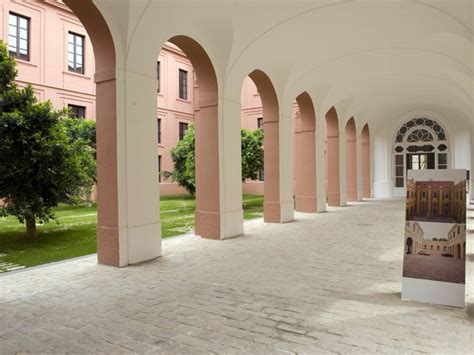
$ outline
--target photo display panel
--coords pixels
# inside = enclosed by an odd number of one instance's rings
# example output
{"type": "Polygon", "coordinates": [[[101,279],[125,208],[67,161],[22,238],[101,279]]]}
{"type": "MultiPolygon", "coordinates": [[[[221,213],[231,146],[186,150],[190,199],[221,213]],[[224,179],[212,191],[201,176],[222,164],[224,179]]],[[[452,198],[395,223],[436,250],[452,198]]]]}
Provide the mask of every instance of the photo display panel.
{"type": "Polygon", "coordinates": [[[406,216],[404,238],[404,255],[403,270],[402,299],[406,299],[453,306],[464,307],[465,297],[466,221],[466,199],[467,193],[466,170],[408,170],[407,174],[406,195],[406,216]]]}

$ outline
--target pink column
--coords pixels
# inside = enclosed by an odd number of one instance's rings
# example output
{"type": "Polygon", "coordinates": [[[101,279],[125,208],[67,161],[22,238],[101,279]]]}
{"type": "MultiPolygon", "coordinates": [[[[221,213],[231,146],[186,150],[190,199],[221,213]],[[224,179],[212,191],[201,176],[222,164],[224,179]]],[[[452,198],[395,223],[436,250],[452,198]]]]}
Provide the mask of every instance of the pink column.
{"type": "Polygon", "coordinates": [[[199,110],[195,111],[196,149],[195,153],[196,181],[195,234],[204,238],[215,239],[221,239],[220,223],[221,219],[219,194],[220,190],[219,175],[219,146],[218,123],[218,93],[217,80],[213,66],[205,50],[194,40],[185,36],[176,36],[169,40],[183,51],[190,60],[194,68],[199,85],[198,99],[199,103],[199,110]]]}
{"type": "Polygon", "coordinates": [[[347,200],[352,202],[357,201],[357,174],[356,135],[355,121],[352,117],[346,124],[345,133],[346,159],[346,184],[347,200]]]}
{"type": "Polygon", "coordinates": [[[263,111],[264,125],[264,170],[265,174],[264,191],[264,221],[268,223],[281,223],[281,217],[280,189],[279,158],[279,113],[278,100],[272,83],[268,76],[262,71],[258,70],[254,70],[249,76],[254,82],[261,97],[263,111]]]}
{"type": "Polygon", "coordinates": [[[278,121],[271,118],[267,119],[264,112],[264,169],[265,173],[264,192],[264,221],[268,223],[280,223],[280,206],[279,179],[279,127],[278,121]]]}
{"type": "Polygon", "coordinates": [[[326,115],[326,135],[327,143],[326,163],[327,185],[327,197],[329,206],[341,206],[340,187],[339,148],[339,130],[337,112],[333,106],[326,115]]]}
{"type": "Polygon", "coordinates": [[[65,0],[66,3],[81,21],[90,36],[94,49],[96,68],[95,80],[96,84],[96,110],[97,132],[97,191],[98,213],[97,242],[98,262],[102,264],[120,266],[119,224],[118,209],[118,186],[116,116],[116,71],[115,50],[111,34],[105,21],[100,13],[91,0],[65,0]]]}
{"type": "Polygon", "coordinates": [[[371,191],[371,178],[370,155],[370,136],[368,124],[366,124],[363,128],[361,135],[361,169],[363,198],[370,198],[372,194],[371,191]]]}
{"type": "Polygon", "coordinates": [[[316,167],[316,152],[315,129],[315,112],[313,104],[309,95],[305,91],[296,98],[300,113],[300,117],[296,120],[295,135],[295,178],[296,184],[295,189],[296,211],[311,213],[317,212],[316,167]]]}
{"type": "Polygon", "coordinates": [[[120,265],[119,225],[118,208],[118,182],[117,159],[116,114],[116,100],[115,93],[116,85],[114,73],[103,73],[97,72],[95,76],[96,86],[96,98],[97,124],[96,128],[97,142],[97,200],[98,212],[97,243],[98,263],[116,266],[120,265]]]}
{"type": "Polygon", "coordinates": [[[218,109],[217,102],[212,102],[206,103],[200,100],[200,108],[195,117],[196,137],[196,200],[195,223],[195,234],[210,239],[220,239],[220,212],[219,189],[219,175],[218,120],[218,109]]]}

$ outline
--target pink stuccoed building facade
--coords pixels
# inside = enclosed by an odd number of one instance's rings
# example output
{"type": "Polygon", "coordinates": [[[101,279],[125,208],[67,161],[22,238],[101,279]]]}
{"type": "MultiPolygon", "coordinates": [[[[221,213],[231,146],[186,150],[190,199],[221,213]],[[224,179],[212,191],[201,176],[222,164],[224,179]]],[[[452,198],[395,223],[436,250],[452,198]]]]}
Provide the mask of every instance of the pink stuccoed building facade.
{"type": "MultiPolygon", "coordinates": [[[[21,87],[31,83],[39,101],[50,100],[56,108],[68,107],[77,117],[95,119],[95,86],[94,82],[95,68],[93,48],[87,32],[76,16],[61,0],[2,0],[1,11],[1,39],[9,45],[10,54],[16,57],[18,72],[17,82],[21,87]]],[[[157,100],[157,158],[160,171],[171,171],[173,167],[170,151],[182,137],[189,125],[193,123],[196,107],[194,98],[198,83],[191,62],[179,48],[171,43],[165,43],[157,60],[157,77],[158,81],[157,100]]],[[[241,122],[242,128],[252,129],[263,128],[263,112],[260,96],[253,81],[248,77],[243,81],[241,103],[241,122]]],[[[243,184],[243,192],[249,194],[263,194],[264,171],[262,170],[257,181],[248,181],[243,184]]],[[[186,191],[173,182],[160,179],[160,195],[183,195],[186,191]]]]}

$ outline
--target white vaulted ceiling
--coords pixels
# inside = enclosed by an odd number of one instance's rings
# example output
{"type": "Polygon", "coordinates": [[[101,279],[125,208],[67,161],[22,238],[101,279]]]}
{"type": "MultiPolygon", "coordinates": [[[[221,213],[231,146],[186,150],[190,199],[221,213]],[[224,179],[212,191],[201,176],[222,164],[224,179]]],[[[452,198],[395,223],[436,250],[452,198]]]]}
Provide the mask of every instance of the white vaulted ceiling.
{"type": "Polygon", "coordinates": [[[281,98],[291,100],[303,91],[308,91],[313,99],[320,117],[331,107],[335,106],[342,121],[354,116],[361,122],[369,122],[373,127],[384,125],[386,121],[415,110],[428,110],[470,126],[474,118],[473,111],[474,87],[473,81],[474,63],[473,33],[474,29],[474,0],[428,0],[420,1],[398,0],[326,1],[230,1],[196,1],[94,0],[110,24],[115,40],[119,41],[125,65],[140,65],[140,59],[132,54],[147,44],[156,52],[167,39],[178,34],[188,35],[198,41],[208,53],[215,67],[220,85],[224,87],[241,85],[241,78],[255,68],[263,69],[271,78],[281,98]]]}

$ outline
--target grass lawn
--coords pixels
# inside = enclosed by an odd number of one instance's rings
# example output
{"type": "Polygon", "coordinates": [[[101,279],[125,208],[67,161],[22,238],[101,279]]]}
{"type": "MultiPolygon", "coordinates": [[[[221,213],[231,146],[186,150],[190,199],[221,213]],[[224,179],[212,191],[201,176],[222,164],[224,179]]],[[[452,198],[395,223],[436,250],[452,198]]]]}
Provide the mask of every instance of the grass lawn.
{"type": "MultiPolygon", "coordinates": [[[[15,267],[29,267],[80,256],[96,253],[96,234],[97,212],[96,206],[89,207],[83,206],[59,206],[55,211],[59,223],[53,222],[38,226],[38,238],[30,240],[25,237],[25,226],[19,223],[15,217],[0,218],[0,273],[15,267]]],[[[177,197],[161,197],[161,217],[163,238],[184,234],[192,231],[194,227],[194,219],[195,201],[194,197],[181,196],[177,197]]],[[[257,196],[243,195],[244,219],[250,219],[263,216],[263,196],[257,196]]]]}

